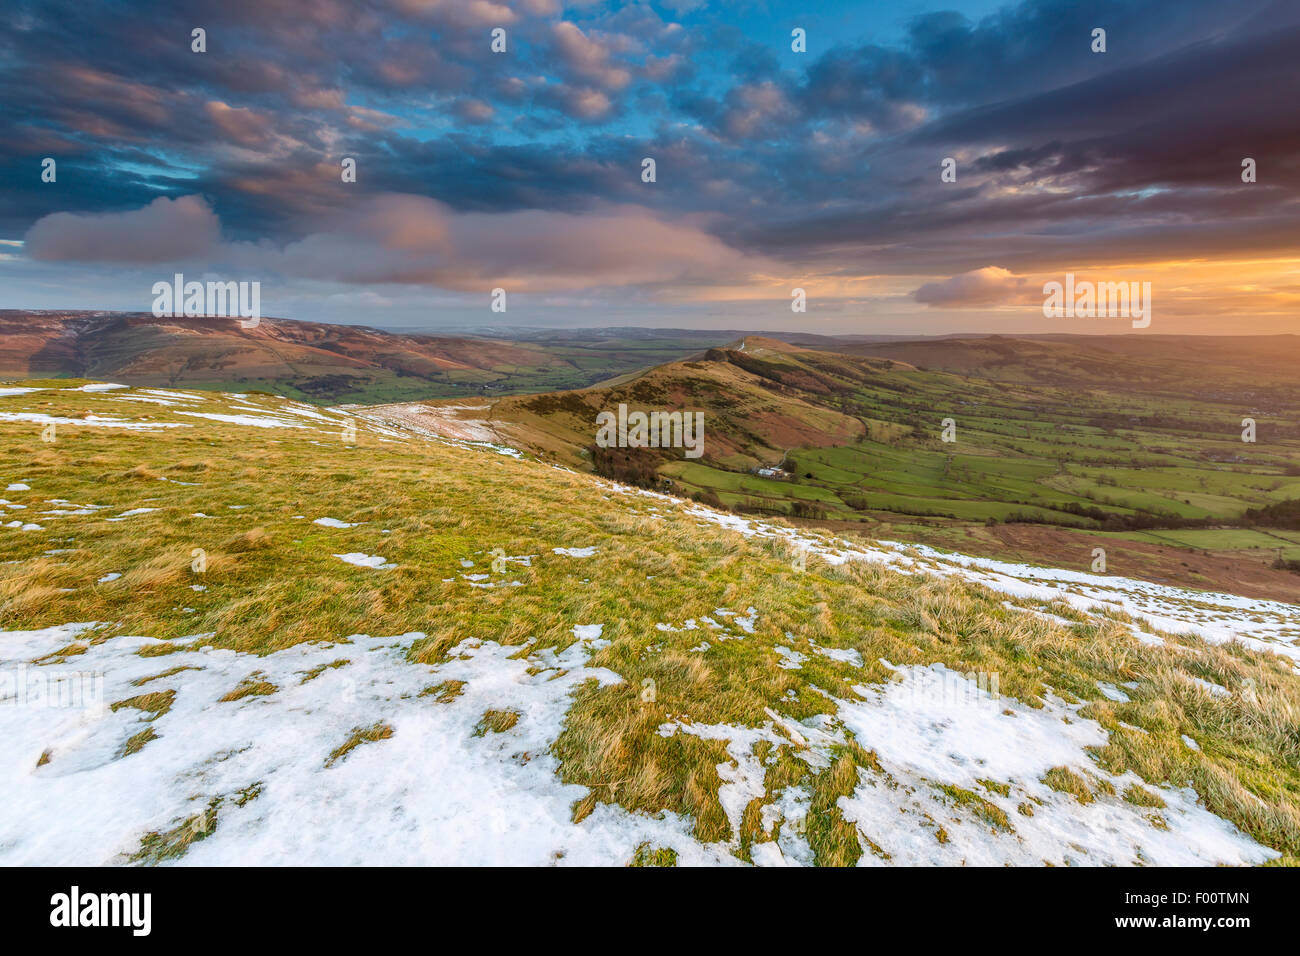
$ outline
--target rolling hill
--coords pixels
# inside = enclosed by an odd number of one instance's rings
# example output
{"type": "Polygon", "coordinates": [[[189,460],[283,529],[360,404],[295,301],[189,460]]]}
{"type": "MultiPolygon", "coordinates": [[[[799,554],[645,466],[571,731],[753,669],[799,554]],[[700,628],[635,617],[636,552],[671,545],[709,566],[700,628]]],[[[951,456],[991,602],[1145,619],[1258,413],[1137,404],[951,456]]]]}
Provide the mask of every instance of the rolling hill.
{"type": "MultiPolygon", "coordinates": [[[[541,395],[511,396],[469,406],[452,403],[372,409],[375,413],[403,416],[406,421],[440,430],[442,420],[452,415],[477,422],[485,437],[576,465],[590,460],[589,446],[593,443],[593,423],[599,411],[619,406],[708,411],[706,460],[741,469],[783,456],[785,448],[836,444],[854,440],[865,434],[865,426],[854,418],[813,400],[815,395],[773,390],[770,382],[737,364],[717,360],[711,351],[697,360],[675,362],[614,379],[597,387],[541,395]]],[[[663,450],[663,460],[681,456],[681,451],[663,450]]],[[[804,385],[816,389],[811,379],[804,385]]]]}
{"type": "MultiPolygon", "coordinates": [[[[430,437],[373,412],[323,408],[269,395],[106,385],[63,378],[0,388],[0,836],[0,865],[375,864],[698,865],[1292,865],[1300,859],[1298,615],[1296,606],[1162,586],[1134,578],[991,561],[744,517],[599,478],[511,449],[430,437]]],[[[807,357],[774,349],[759,359],[812,369],[807,357]]]]}
{"type": "Polygon", "coordinates": [[[862,343],[843,342],[829,347],[842,353],[894,359],[923,368],[998,381],[1086,389],[1107,389],[1121,393],[1185,395],[1193,382],[1201,394],[1242,401],[1296,403],[1296,368],[1300,366],[1300,334],[1263,336],[1091,335],[947,337],[900,342],[862,343]]]}
{"type": "Polygon", "coordinates": [[[96,376],[130,384],[222,390],[259,389],[320,404],[342,401],[370,403],[437,396],[550,390],[584,385],[698,350],[700,338],[661,338],[650,343],[611,339],[591,343],[548,336],[545,342],[517,342],[477,337],[402,334],[364,327],[267,318],[248,330],[231,318],[157,318],[148,313],[26,311],[0,310],[0,375],[17,378],[37,376],[96,376]]]}
{"type": "Polygon", "coordinates": [[[1107,343],[1078,358],[1078,344],[993,338],[809,349],[754,335],[728,346],[583,390],[464,403],[416,403],[373,409],[375,413],[430,432],[511,445],[600,473],[750,513],[777,514],[980,553],[1091,568],[1098,546],[1127,571],[1164,581],[1288,599],[1300,598],[1300,579],[1286,565],[1300,560],[1300,537],[1283,524],[1253,517],[1300,495],[1300,396],[1286,377],[1288,354],[1278,341],[1173,342],[1174,358],[1154,372],[1152,346],[1144,343],[1128,358],[1107,343]],[[679,449],[601,449],[594,447],[596,415],[619,406],[647,410],[700,410],[706,424],[702,458],[690,459],[679,449]],[[903,357],[948,363],[962,373],[913,364],[903,357]],[[1243,441],[1245,418],[1253,421],[1252,441],[1243,441]],[[1258,354],[1259,368],[1248,368],[1247,356],[1258,354]]]}

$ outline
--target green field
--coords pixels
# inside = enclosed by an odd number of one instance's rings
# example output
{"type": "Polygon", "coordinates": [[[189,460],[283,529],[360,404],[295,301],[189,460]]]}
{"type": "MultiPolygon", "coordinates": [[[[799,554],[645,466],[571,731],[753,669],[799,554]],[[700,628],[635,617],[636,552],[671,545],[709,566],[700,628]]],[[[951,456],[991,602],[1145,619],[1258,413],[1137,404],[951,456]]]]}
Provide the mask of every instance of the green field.
{"type": "Polygon", "coordinates": [[[809,517],[807,504],[821,510],[810,516],[867,523],[910,521],[937,526],[947,523],[1031,523],[1120,534],[1132,541],[1217,552],[1272,550],[1289,561],[1300,557],[1300,535],[1240,526],[1245,511],[1300,496],[1300,438],[1285,411],[1259,412],[1247,399],[1210,401],[1182,395],[1144,393],[1139,382],[1129,393],[1007,383],[805,350],[771,348],[733,359],[781,391],[862,421],[867,438],[827,447],[795,447],[785,451],[790,480],[767,480],[731,463],[737,455],[695,462],[669,461],[659,471],[683,492],[744,510],[809,517]],[[1241,441],[1241,419],[1249,414],[1259,422],[1256,443],[1241,441]]]}

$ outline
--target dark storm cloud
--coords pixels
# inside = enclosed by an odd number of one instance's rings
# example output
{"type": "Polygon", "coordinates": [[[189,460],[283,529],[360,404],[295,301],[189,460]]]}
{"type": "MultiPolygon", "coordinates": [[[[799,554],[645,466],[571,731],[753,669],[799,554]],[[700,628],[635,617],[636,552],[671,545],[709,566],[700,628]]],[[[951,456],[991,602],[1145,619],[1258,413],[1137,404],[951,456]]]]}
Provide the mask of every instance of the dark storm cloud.
{"type": "Polygon", "coordinates": [[[1009,269],[1106,253],[1145,257],[1297,249],[1294,189],[1300,179],[1300,4],[1268,0],[1098,0],[1029,0],[976,22],[942,9],[916,17],[898,43],[847,43],[799,58],[750,38],[744,12],[728,5],[683,25],[646,3],[561,6],[553,0],[198,0],[95,4],[23,0],[0,39],[1,237],[18,238],[51,213],[129,212],[163,197],[201,196],[228,239],[288,244],[310,234],[344,205],[381,192],[430,197],[458,213],[547,211],[577,214],[610,203],[638,204],[665,217],[702,214],[709,230],[739,251],[823,268],[960,274],[996,263],[1009,269]],[[491,54],[487,32],[498,24],[509,29],[510,55],[491,54]],[[1259,160],[1260,183],[1244,188],[1238,174],[1245,155],[1259,160]],[[38,179],[43,156],[60,160],[57,190],[38,179]],[[344,186],[337,175],[343,155],[358,159],[358,181],[344,186]],[[939,161],[958,157],[958,183],[939,183],[939,161]],[[640,182],[641,157],[657,158],[658,183],[640,182]],[[207,29],[208,54],[189,52],[193,27],[207,29]],[[1108,30],[1108,53],[1088,50],[1095,26],[1108,30]]]}
{"type": "MultiPolygon", "coordinates": [[[[856,157],[864,174],[857,209],[782,218],[779,229],[752,222],[738,227],[733,239],[762,250],[816,258],[816,248],[871,247],[877,263],[897,267],[907,260],[970,270],[987,261],[989,240],[1008,249],[1006,259],[1029,263],[1046,256],[1093,255],[1099,249],[1146,259],[1185,253],[1198,244],[1202,255],[1235,250],[1296,250],[1294,187],[1300,179],[1300,73],[1293,64],[1300,45],[1300,6],[1260,2],[1240,5],[1166,4],[1115,5],[1115,19],[1071,4],[1027,4],[974,26],[954,15],[933,15],[914,22],[909,45],[892,51],[874,47],[833,50],[812,66],[802,87],[793,89],[809,115],[860,121],[897,134],[869,139],[856,157]],[[1109,53],[1093,55],[1087,50],[1088,24],[1107,23],[1109,53]],[[1241,160],[1253,156],[1269,174],[1250,188],[1240,182],[1241,160]],[[939,160],[961,155],[957,184],[939,183],[939,160]],[[1134,42],[1150,60],[1134,56],[1134,42]]],[[[786,186],[815,192],[816,183],[790,176],[786,186]]]]}

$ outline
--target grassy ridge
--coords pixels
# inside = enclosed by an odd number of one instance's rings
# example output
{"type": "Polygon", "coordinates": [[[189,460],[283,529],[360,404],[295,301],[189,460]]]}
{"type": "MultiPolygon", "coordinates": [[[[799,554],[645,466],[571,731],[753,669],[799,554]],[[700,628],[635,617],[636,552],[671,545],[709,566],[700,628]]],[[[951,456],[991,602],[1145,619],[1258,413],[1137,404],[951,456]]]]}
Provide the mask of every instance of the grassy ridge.
{"type": "Polygon", "coordinates": [[[718,334],[666,334],[647,339],[555,333],[530,341],[389,332],[373,328],[266,318],[256,328],[244,329],[237,320],[217,317],[157,318],[148,313],[65,312],[0,310],[0,376],[87,376],[130,384],[230,391],[257,389],[316,404],[371,404],[482,394],[507,394],[576,388],[686,355],[719,340],[718,334]]]}
{"type": "MultiPolygon", "coordinates": [[[[1237,646],[1209,647],[1189,638],[1168,638],[1164,648],[1139,643],[1122,620],[1087,619],[1059,606],[1051,611],[1080,621],[1071,627],[1005,607],[1005,597],[955,579],[917,578],[856,561],[832,567],[814,556],[800,572],[786,543],[749,538],[702,521],[679,504],[635,494],[538,462],[359,430],[354,444],[342,439],[335,421],[298,429],[265,429],[182,416],[172,409],[130,404],[128,396],[57,391],[0,399],[0,412],[20,407],[79,419],[88,413],[193,425],[159,432],[126,432],[70,424],[44,443],[37,423],[0,422],[0,476],[31,487],[20,515],[42,531],[0,530],[0,627],[32,628],[75,621],[107,621],[92,640],[137,633],[167,638],[210,633],[201,643],[264,654],[302,641],[342,641],[350,634],[426,634],[410,651],[414,661],[438,661],[464,637],[560,649],[574,640],[574,625],[601,623],[609,643],[592,661],[623,676],[622,685],[581,689],[556,747],[563,778],[591,789],[572,811],[579,820],[599,802],[689,814],[702,841],[728,840],[730,826],[718,798],[718,765],[729,760],[721,741],[656,732],[670,718],[759,727],[773,708],[795,721],[835,712],[826,694],[854,700],[854,686],[892,680],[881,660],[999,673],[1001,693],[1038,705],[1048,692],[1087,703],[1085,711],[1113,733],[1094,757],[1098,768],[1133,771],[1151,784],[1192,786],[1212,810],[1294,861],[1300,853],[1300,681],[1286,664],[1237,646]],[[702,632],[657,627],[753,607],[757,612],[754,635],[696,651],[702,632]],[[44,516],[50,499],[105,506],[91,514],[44,516]],[[397,567],[381,570],[344,565],[335,553],[379,555],[397,567]],[[1097,681],[1137,684],[1128,703],[1116,703],[1098,691],[1097,681]],[[781,668],[778,643],[808,656],[801,671],[781,668]],[[863,667],[812,653],[815,647],[858,651],[863,667]],[[1196,691],[1195,676],[1235,691],[1228,699],[1196,691]],[[590,559],[556,555],[552,549],[594,547],[590,559]],[[356,526],[329,529],[311,521],[328,516],[356,526]],[[1184,746],[1182,733],[1201,741],[1199,753],[1184,746]],[[110,521],[138,507],[154,510],[110,521]]],[[[837,804],[862,775],[888,782],[873,753],[855,743],[842,746],[827,769],[801,759],[794,740],[765,750],[767,798],[800,786],[811,792],[810,841],[819,863],[850,864],[869,851],[837,804]]],[[[760,802],[747,809],[734,851],[744,858],[765,839],[760,802]]],[[[184,409],[230,414],[229,400],[207,395],[184,409]]],[[[159,671],[184,665],[193,652],[163,650],[159,671]]],[[[983,808],[982,817],[993,831],[1016,826],[983,808]]],[[[274,412],[279,400],[254,396],[244,400],[274,412]]],[[[962,793],[952,800],[982,808],[962,793]]]]}
{"type": "MultiPolygon", "coordinates": [[[[537,450],[570,457],[591,440],[595,412],[626,401],[633,408],[698,408],[706,413],[705,457],[694,461],[663,451],[653,456],[659,473],[681,491],[742,510],[859,523],[866,531],[902,521],[959,533],[973,523],[1029,522],[1072,531],[1124,535],[1127,541],[1173,545],[1261,561],[1300,560],[1300,544],[1263,529],[1243,535],[1241,523],[1300,496],[1300,395],[1270,379],[1255,387],[1246,381],[1171,394],[1168,374],[1144,387],[1135,366],[1131,389],[1112,384],[1127,371],[1123,358],[1114,355],[1105,387],[1088,388],[1050,363],[1033,379],[1001,381],[915,367],[886,359],[801,349],[751,336],[744,347],[711,350],[705,360],[664,366],[637,380],[643,387],[582,391],[580,407],[560,407],[547,396],[497,403],[493,417],[520,426],[512,435],[547,434],[537,450]],[[769,480],[753,474],[754,466],[779,464],[792,472],[791,480],[769,480]],[[816,425],[819,439],[809,443],[789,423],[800,418],[816,425]],[[1242,441],[1244,418],[1256,422],[1255,442],[1242,441]]],[[[1039,354],[1040,343],[999,342],[1000,355],[1039,354]]]]}

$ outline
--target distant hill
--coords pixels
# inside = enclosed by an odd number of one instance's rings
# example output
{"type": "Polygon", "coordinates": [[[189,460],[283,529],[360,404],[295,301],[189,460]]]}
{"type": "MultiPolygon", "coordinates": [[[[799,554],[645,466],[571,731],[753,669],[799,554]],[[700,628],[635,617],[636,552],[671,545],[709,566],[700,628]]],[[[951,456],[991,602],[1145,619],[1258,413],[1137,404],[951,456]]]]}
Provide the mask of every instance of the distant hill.
{"type": "Polygon", "coordinates": [[[510,445],[621,481],[672,491],[742,512],[779,515],[989,554],[1088,568],[1100,546],[1118,566],[1138,567],[1157,580],[1292,598],[1300,593],[1300,578],[1283,569],[1300,562],[1300,537],[1265,511],[1252,521],[1245,512],[1300,498],[1300,394],[1285,368],[1293,337],[1122,343],[1117,336],[1090,342],[988,338],[813,349],[749,334],[699,355],[579,390],[466,403],[432,402],[376,409],[374,413],[433,434],[510,445]],[[597,416],[622,405],[631,411],[701,411],[705,422],[701,455],[686,455],[682,448],[604,448],[597,441],[597,416]],[[1255,421],[1256,441],[1242,441],[1245,418],[1255,421]]]}
{"type": "Polygon", "coordinates": [[[0,310],[0,376],[19,378],[39,376],[91,376],[130,384],[224,390],[258,389],[318,403],[356,402],[369,403],[497,391],[542,391],[578,387],[703,348],[701,342],[665,340],[653,347],[627,348],[617,341],[591,348],[569,340],[550,343],[522,342],[478,337],[401,334],[367,327],[267,318],[249,330],[231,318],[157,318],[148,313],[0,310]]]}
{"type": "Polygon", "coordinates": [[[928,339],[899,342],[843,343],[832,347],[845,354],[891,358],[925,368],[1000,381],[1075,387],[1107,387],[1133,392],[1184,392],[1192,378],[1225,394],[1294,390],[1300,365],[1300,335],[1241,336],[1215,336],[1063,335],[1019,337],[995,336],[928,339]]]}
{"type": "MultiPolygon", "coordinates": [[[[774,340],[749,336],[747,351],[730,348],[710,350],[689,360],[673,362],[584,389],[549,394],[509,396],[466,409],[451,404],[413,411],[434,431],[443,431],[445,416],[476,420],[495,440],[559,459],[573,466],[588,466],[596,416],[603,410],[616,410],[621,403],[635,409],[702,411],[707,414],[708,439],[703,459],[728,468],[744,469],[780,460],[788,448],[846,443],[865,436],[866,427],[858,418],[821,403],[817,398],[842,385],[793,359],[789,385],[766,374],[772,355],[797,355],[817,361],[830,354],[801,350],[774,340]]],[[[888,362],[847,357],[841,362],[859,376],[883,374],[888,362]]],[[[652,455],[665,461],[683,456],[680,449],[665,449],[652,455]]]]}

